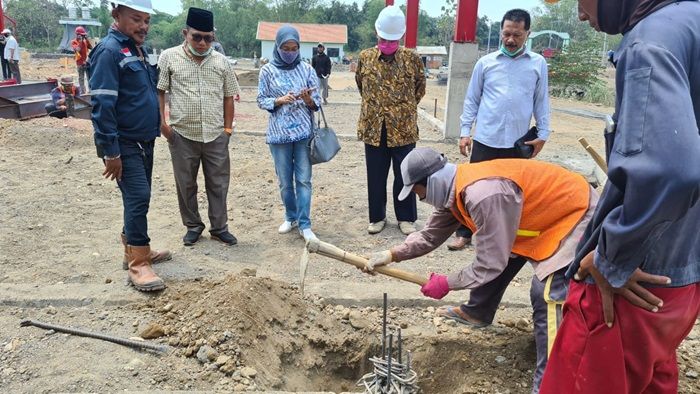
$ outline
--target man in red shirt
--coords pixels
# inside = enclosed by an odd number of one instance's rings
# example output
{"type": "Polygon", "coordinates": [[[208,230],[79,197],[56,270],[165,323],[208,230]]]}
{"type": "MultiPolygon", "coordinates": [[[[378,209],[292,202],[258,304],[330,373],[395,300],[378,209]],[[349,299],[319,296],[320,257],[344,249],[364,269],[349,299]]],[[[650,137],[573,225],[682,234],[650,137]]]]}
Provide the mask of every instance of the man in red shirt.
{"type": "Polygon", "coordinates": [[[82,26],[78,26],[75,30],[76,38],[71,41],[71,46],[75,53],[75,59],[78,73],[80,90],[85,94],[89,91],[88,87],[85,83],[85,76],[88,71],[88,66],[87,61],[88,55],[88,51],[92,49],[92,45],[88,39],[87,32],[82,26]]]}

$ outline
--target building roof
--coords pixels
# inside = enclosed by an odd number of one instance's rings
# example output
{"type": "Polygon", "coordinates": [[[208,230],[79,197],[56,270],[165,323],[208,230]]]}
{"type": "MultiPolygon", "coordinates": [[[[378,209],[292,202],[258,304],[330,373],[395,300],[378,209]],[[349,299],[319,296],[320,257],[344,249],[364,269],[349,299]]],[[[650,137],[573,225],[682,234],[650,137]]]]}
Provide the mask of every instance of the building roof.
{"type": "Polygon", "coordinates": [[[447,55],[447,51],[445,47],[443,46],[417,46],[415,51],[419,54],[424,55],[447,55]]]}
{"type": "Polygon", "coordinates": [[[347,44],[348,40],[347,25],[327,24],[288,23],[276,22],[270,22],[260,21],[258,23],[256,39],[266,41],[275,41],[277,30],[284,25],[289,24],[299,31],[301,42],[316,43],[320,42],[324,43],[347,44]]]}

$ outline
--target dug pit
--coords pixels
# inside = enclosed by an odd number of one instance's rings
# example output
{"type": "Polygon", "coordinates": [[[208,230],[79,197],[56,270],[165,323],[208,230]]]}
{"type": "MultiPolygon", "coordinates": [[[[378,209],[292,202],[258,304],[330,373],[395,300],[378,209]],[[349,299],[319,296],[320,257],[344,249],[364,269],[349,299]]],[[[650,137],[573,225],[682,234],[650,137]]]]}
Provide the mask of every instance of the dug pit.
{"type": "MultiPolygon", "coordinates": [[[[258,390],[360,392],[356,384],[359,378],[373,369],[368,358],[380,354],[381,308],[360,308],[324,305],[322,300],[310,296],[302,297],[295,286],[269,279],[243,276],[230,276],[223,279],[172,283],[162,295],[140,307],[154,317],[141,336],[170,344],[175,350],[169,357],[185,358],[189,364],[199,365],[203,372],[217,376],[214,380],[231,379],[234,390],[258,390]]],[[[498,327],[482,330],[474,330],[436,319],[425,309],[389,308],[388,319],[389,326],[403,328],[404,350],[412,350],[413,368],[418,374],[418,384],[425,393],[528,392],[535,358],[531,334],[514,328],[498,327]]]]}

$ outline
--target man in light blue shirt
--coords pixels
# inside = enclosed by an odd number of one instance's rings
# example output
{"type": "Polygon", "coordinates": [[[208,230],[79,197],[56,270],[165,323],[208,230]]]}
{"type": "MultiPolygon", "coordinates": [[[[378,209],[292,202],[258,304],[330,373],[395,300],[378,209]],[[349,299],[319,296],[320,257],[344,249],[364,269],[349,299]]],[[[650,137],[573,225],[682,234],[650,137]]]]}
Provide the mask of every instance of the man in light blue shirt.
{"type": "MultiPolygon", "coordinates": [[[[461,153],[467,157],[471,152],[470,163],[503,158],[524,158],[515,147],[515,142],[528,132],[533,114],[536,120],[537,137],[525,143],[534,147],[532,158],[541,151],[549,135],[549,109],[547,65],[543,56],[528,51],[526,44],[530,27],[530,15],[522,9],[512,9],[505,14],[501,23],[501,36],[502,44],[499,51],[483,56],[475,65],[465,99],[463,113],[461,117],[461,136],[459,144],[461,153]],[[477,124],[471,137],[473,123],[477,124]]],[[[475,326],[482,327],[491,324],[505,289],[526,262],[523,258],[511,258],[507,267],[494,281],[471,292],[469,302],[461,306],[464,319],[475,326]]],[[[447,246],[451,250],[461,250],[471,243],[471,231],[462,226],[456,233],[456,238],[447,246]]]]}
{"type": "MultiPolygon", "coordinates": [[[[525,143],[533,148],[531,157],[535,157],[540,151],[549,135],[549,110],[547,64],[541,55],[530,52],[525,44],[529,35],[530,23],[530,14],[520,9],[512,9],[505,14],[501,23],[501,45],[498,51],[484,56],[478,60],[474,68],[464,103],[463,113],[461,117],[460,152],[467,157],[471,152],[470,163],[501,158],[518,158],[523,157],[515,147],[515,143],[528,132],[533,114],[536,120],[537,138],[525,143]],[[476,120],[473,139],[470,133],[476,120]]],[[[461,250],[471,243],[471,233],[464,227],[456,232],[456,238],[447,246],[451,250],[461,250]]]]}

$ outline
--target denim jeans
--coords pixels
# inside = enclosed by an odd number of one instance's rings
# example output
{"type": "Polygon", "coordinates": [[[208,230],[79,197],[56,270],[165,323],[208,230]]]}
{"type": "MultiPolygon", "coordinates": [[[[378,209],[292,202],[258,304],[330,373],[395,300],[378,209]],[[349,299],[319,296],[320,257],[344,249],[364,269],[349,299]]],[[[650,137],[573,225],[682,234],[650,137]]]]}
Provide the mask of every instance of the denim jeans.
{"type": "Polygon", "coordinates": [[[150,244],[150,240],[148,236],[147,215],[149,208],[151,193],[151,181],[152,177],[154,141],[142,142],[120,139],[119,141],[122,165],[122,179],[118,183],[122,196],[124,212],[124,224],[123,231],[126,236],[128,245],[139,246],[146,246],[150,244]]]}
{"type": "Polygon", "coordinates": [[[285,220],[291,222],[297,221],[300,230],[311,228],[310,213],[312,186],[311,180],[312,174],[312,167],[309,156],[308,138],[296,142],[280,144],[269,144],[275,167],[275,171],[278,177],[280,193],[285,209],[285,220]]]}

